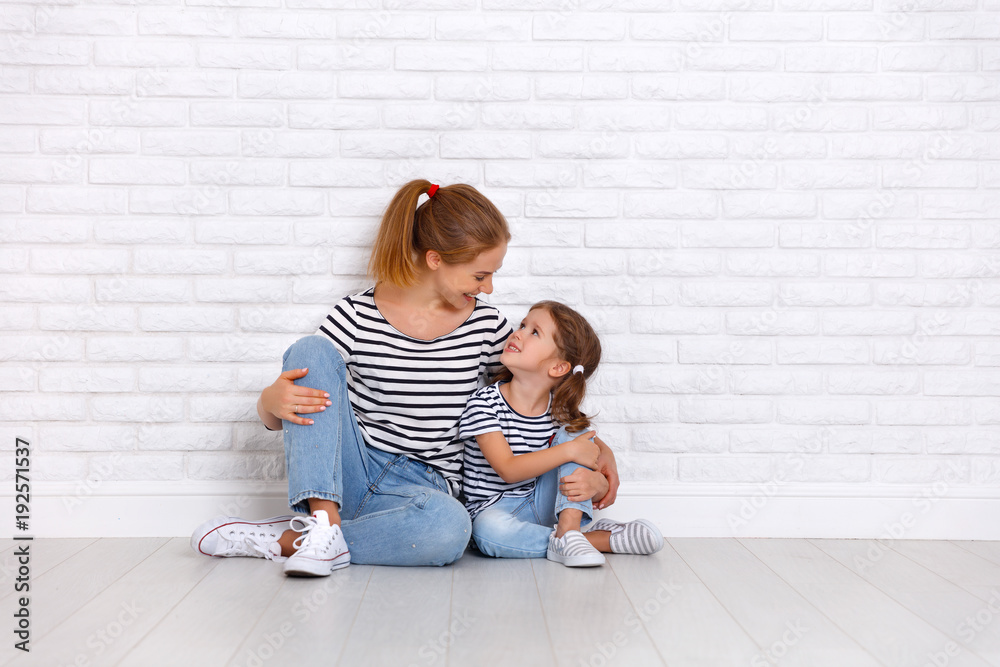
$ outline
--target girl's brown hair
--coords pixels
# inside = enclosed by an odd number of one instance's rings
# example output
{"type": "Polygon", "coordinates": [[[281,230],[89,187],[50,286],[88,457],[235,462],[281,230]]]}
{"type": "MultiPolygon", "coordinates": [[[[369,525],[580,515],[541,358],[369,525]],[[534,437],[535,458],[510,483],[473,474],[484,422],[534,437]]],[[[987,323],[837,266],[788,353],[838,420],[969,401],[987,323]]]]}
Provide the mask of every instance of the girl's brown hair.
{"type": "Polygon", "coordinates": [[[457,184],[438,188],[434,195],[417,207],[418,196],[427,192],[431,185],[430,181],[417,179],[406,183],[394,196],[383,215],[369,263],[369,272],[376,282],[384,281],[402,287],[414,285],[426,251],[433,250],[439,253],[446,264],[458,264],[470,262],[483,251],[489,250],[509,241],[511,237],[505,218],[493,204],[475,188],[466,184],[457,184]]]}
{"type": "MultiPolygon", "coordinates": [[[[560,357],[571,365],[571,371],[557,380],[553,390],[551,412],[553,420],[571,432],[579,432],[590,428],[590,417],[579,410],[586,391],[586,382],[596,370],[601,358],[601,345],[598,335],[584,317],[570,307],[556,301],[542,301],[533,305],[529,310],[544,309],[550,314],[556,326],[554,334],[555,343],[560,357]],[[579,365],[584,367],[583,373],[574,373],[572,369],[579,365]]],[[[494,377],[494,382],[510,381],[513,377],[509,369],[504,368],[494,377]]]]}

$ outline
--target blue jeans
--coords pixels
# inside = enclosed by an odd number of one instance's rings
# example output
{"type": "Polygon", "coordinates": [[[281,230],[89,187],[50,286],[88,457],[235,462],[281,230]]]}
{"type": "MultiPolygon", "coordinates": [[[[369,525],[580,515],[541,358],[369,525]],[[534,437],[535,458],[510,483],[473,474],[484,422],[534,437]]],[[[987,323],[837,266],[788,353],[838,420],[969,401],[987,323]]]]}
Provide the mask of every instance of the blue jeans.
{"type": "MultiPolygon", "coordinates": [[[[566,508],[578,509],[583,512],[581,527],[590,523],[592,519],[592,501],[573,502],[559,492],[559,480],[583,466],[570,462],[537,478],[533,494],[527,497],[515,498],[504,497],[478,514],[473,522],[472,533],[476,547],[485,555],[504,558],[546,558],[549,539],[554,530],[558,514],[566,508]]],[[[578,434],[570,434],[562,427],[556,435],[553,446],[570,440],[578,434]]]]}
{"type": "Polygon", "coordinates": [[[345,362],[333,344],[323,336],[311,335],[296,341],[284,353],[282,370],[309,368],[308,373],[294,383],[329,393],[332,404],[324,411],[308,414],[315,423],[304,425],[282,420],[289,490],[289,504],[295,511],[309,513],[308,498],[327,499],[339,503],[343,531],[353,563],[403,566],[446,565],[460,558],[468,544],[471,532],[470,518],[462,504],[448,493],[448,483],[440,473],[419,461],[366,446],[349,400],[345,362]]]}

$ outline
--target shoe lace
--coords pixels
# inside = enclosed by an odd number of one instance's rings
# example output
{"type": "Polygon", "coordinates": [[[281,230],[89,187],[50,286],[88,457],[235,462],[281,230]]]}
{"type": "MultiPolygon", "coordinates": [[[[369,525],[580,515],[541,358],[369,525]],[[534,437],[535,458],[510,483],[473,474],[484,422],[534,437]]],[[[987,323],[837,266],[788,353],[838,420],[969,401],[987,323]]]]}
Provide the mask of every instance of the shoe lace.
{"type": "Polygon", "coordinates": [[[254,555],[256,554],[268,560],[275,560],[277,556],[269,549],[269,543],[265,543],[264,539],[265,535],[254,533],[234,532],[230,537],[222,536],[227,545],[225,549],[217,555],[222,556],[230,556],[248,554],[254,555]]]}
{"type": "Polygon", "coordinates": [[[295,531],[302,533],[293,542],[293,546],[297,553],[313,548],[317,548],[320,543],[318,539],[314,540],[313,538],[317,537],[324,532],[332,529],[332,526],[321,526],[315,517],[311,516],[305,517],[296,516],[290,521],[290,528],[295,531]]]}

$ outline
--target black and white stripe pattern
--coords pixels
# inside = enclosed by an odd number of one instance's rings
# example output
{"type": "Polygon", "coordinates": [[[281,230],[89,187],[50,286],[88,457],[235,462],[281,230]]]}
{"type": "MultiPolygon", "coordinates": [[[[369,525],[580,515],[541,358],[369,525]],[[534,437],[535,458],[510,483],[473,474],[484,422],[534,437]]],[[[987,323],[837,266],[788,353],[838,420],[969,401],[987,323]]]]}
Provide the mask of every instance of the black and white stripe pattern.
{"type": "Polygon", "coordinates": [[[610,519],[602,518],[587,527],[587,532],[602,530],[611,531],[610,544],[613,553],[647,555],[659,551],[663,545],[663,537],[657,527],[647,520],[643,519],[622,523],[610,519]]]}
{"type": "Polygon", "coordinates": [[[315,334],[327,336],[345,360],[348,370],[348,384],[350,400],[367,444],[378,449],[408,456],[437,470],[448,480],[454,496],[460,487],[462,442],[458,438],[458,423],[469,397],[486,379],[500,368],[499,357],[512,328],[496,308],[478,300],[469,319],[450,333],[429,341],[413,338],[398,331],[384,318],[376,306],[373,287],[338,302],[315,334]]]}
{"type": "Polygon", "coordinates": [[[524,497],[530,495],[534,488],[534,479],[508,484],[495,472],[483,455],[475,436],[496,431],[502,432],[515,456],[546,448],[557,429],[547,408],[544,415],[531,417],[522,415],[513,410],[502,396],[499,383],[480,389],[470,398],[459,427],[459,436],[464,442],[463,491],[466,498],[466,506],[473,518],[481,511],[504,496],[511,497],[524,497]]]}

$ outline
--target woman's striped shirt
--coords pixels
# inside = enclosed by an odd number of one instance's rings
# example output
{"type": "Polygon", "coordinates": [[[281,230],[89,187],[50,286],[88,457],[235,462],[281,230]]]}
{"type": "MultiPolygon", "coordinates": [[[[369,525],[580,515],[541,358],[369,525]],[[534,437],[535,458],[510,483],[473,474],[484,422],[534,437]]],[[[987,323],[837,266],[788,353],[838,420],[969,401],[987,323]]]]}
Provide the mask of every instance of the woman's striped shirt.
{"type": "Polygon", "coordinates": [[[502,432],[514,455],[526,454],[546,448],[557,430],[548,408],[543,416],[523,416],[512,409],[500,391],[501,382],[479,389],[469,400],[459,426],[459,436],[464,442],[462,485],[467,509],[473,518],[484,509],[498,501],[502,497],[526,497],[534,491],[535,479],[507,484],[493,469],[482,453],[475,436],[497,431],[502,432]]]}
{"type": "Polygon", "coordinates": [[[470,395],[501,367],[498,359],[513,328],[495,307],[478,300],[468,319],[452,332],[429,341],[410,337],[396,330],[382,315],[376,306],[373,287],[363,292],[345,297],[337,303],[316,332],[329,338],[347,364],[349,397],[364,438],[369,446],[417,460],[439,471],[448,481],[455,496],[460,488],[462,443],[458,438],[458,423],[470,395]]]}

